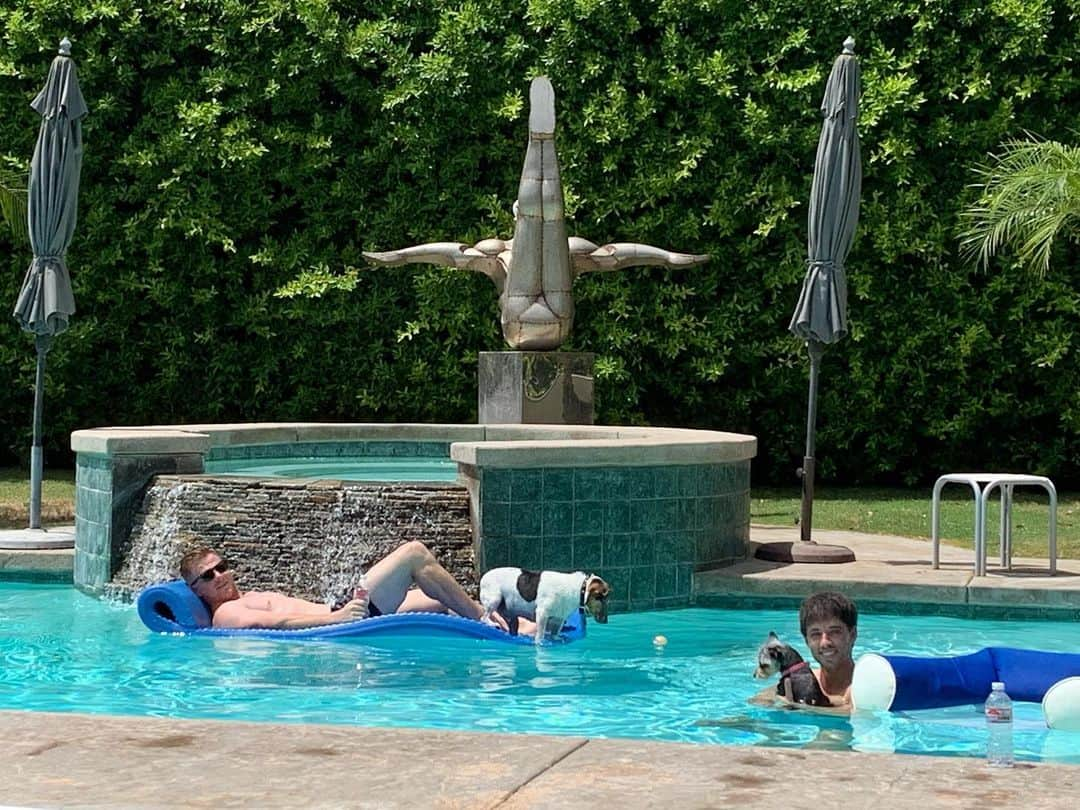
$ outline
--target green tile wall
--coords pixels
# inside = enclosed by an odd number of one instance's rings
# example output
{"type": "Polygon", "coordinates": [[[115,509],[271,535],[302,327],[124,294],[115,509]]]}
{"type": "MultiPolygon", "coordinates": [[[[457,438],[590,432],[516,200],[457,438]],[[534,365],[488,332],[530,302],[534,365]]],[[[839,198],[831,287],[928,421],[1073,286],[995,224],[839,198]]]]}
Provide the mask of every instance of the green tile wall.
{"type": "Polygon", "coordinates": [[[481,469],[478,504],[479,564],[482,570],[506,565],[567,570],[583,569],[602,575],[613,588],[612,610],[642,610],[689,605],[693,572],[724,565],[744,557],[749,535],[749,461],[728,464],[534,469],[481,469]]]}
{"type": "Polygon", "coordinates": [[[110,575],[110,536],[112,489],[112,472],[109,458],[81,453],[77,455],[76,474],[76,545],[74,561],[73,582],[93,592],[100,592],[110,575]]]}
{"type": "Polygon", "coordinates": [[[76,460],[75,535],[75,551],[73,567],[73,583],[82,590],[100,595],[118,566],[130,531],[131,520],[149,482],[155,474],[201,473],[203,469],[202,456],[197,454],[140,456],[134,455],[112,456],[79,453],[76,460]]]}

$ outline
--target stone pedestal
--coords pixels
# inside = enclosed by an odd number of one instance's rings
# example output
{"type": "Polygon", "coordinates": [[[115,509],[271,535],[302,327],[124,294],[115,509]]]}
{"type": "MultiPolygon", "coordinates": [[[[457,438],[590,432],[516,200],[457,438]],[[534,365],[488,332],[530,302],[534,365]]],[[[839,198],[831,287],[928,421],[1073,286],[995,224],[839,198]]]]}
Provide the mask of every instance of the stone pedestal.
{"type": "Polygon", "coordinates": [[[478,375],[479,405],[479,424],[549,424],[592,425],[594,420],[594,354],[552,351],[479,352],[478,375]]]}

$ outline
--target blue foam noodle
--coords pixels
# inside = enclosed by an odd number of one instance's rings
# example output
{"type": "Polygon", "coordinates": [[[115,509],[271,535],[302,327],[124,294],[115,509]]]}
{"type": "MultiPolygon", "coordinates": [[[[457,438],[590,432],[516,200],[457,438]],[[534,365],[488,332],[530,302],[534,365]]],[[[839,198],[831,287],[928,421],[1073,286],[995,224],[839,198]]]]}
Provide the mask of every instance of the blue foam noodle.
{"type": "Polygon", "coordinates": [[[994,657],[998,680],[1005,682],[1008,694],[1015,700],[1034,702],[1042,701],[1050,687],[1063,679],[1080,675],[1080,654],[1059,653],[1001,647],[989,648],[994,657]]]}
{"type": "Polygon", "coordinates": [[[205,605],[182,579],[170,582],[150,585],[139,594],[136,604],[139,617],[148,628],[157,632],[177,632],[181,633],[211,627],[211,618],[205,605]]]}
{"type": "Polygon", "coordinates": [[[990,647],[967,655],[948,657],[921,657],[867,654],[857,660],[852,683],[852,701],[856,709],[900,711],[941,708],[967,704],[978,705],[984,703],[994,681],[1004,681],[1007,693],[1016,701],[1042,703],[1047,724],[1053,728],[1080,730],[1080,654],[1042,651],[1003,647],[990,647]]]}
{"type": "Polygon", "coordinates": [[[896,674],[897,692],[891,708],[898,711],[982,703],[990,692],[992,682],[996,680],[993,659],[988,648],[972,654],[954,657],[924,658],[901,656],[885,656],[896,674]]]}
{"type": "MultiPolygon", "coordinates": [[[[410,613],[383,615],[350,622],[296,629],[241,628],[212,628],[209,614],[204,604],[181,579],[170,582],[149,586],[141,592],[137,600],[138,616],[149,629],[156,632],[225,637],[242,637],[283,640],[324,639],[342,639],[369,636],[438,635],[496,641],[513,644],[533,644],[532,636],[513,636],[497,627],[475,620],[453,615],[430,613],[410,613]]],[[[585,619],[580,609],[569,617],[556,641],[568,642],[585,636],[585,619]]]]}

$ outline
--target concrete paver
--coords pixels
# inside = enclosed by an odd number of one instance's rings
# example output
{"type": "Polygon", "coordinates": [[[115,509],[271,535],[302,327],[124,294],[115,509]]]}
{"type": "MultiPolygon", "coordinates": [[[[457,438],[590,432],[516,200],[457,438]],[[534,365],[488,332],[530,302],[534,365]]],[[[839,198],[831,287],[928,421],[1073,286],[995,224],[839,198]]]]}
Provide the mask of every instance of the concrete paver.
{"type": "Polygon", "coordinates": [[[0,781],[6,786],[0,798],[5,802],[27,806],[150,808],[164,807],[357,808],[475,808],[495,806],[523,784],[585,743],[584,739],[547,736],[501,735],[319,725],[286,725],[65,714],[0,712],[0,781]]]}
{"type": "Polygon", "coordinates": [[[0,549],[27,551],[43,549],[73,549],[75,540],[75,525],[66,525],[34,529],[25,528],[0,530],[0,549]]]}
{"type": "Polygon", "coordinates": [[[1022,764],[1009,770],[992,770],[980,760],[747,747],[717,747],[594,739],[517,792],[499,808],[522,810],[539,807],[566,810],[609,805],[615,798],[622,807],[733,808],[784,807],[914,810],[942,807],[1064,807],[1072,801],[1057,791],[1080,785],[1080,769],[1056,766],[1022,764]]]}
{"type": "Polygon", "coordinates": [[[265,724],[40,713],[0,712],[0,801],[25,807],[166,808],[430,808],[437,810],[484,808],[578,810],[591,807],[772,808],[788,805],[823,808],[1027,807],[1031,808],[1073,807],[1080,788],[1080,767],[1022,764],[1007,770],[989,769],[981,760],[576,738],[334,726],[265,724]]]}

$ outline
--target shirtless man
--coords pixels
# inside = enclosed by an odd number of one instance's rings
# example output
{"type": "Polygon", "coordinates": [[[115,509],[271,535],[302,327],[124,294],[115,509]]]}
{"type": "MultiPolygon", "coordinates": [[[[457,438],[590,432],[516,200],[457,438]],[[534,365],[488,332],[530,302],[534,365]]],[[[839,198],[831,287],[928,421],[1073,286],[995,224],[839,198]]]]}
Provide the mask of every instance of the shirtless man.
{"type": "Polygon", "coordinates": [[[829,697],[833,704],[850,707],[850,693],[854,668],[853,647],[857,637],[857,609],[854,603],[840,592],[820,592],[807,597],[800,607],[800,629],[814,658],[820,666],[814,673],[824,693],[829,697]]]}
{"type": "MultiPolygon", "coordinates": [[[[813,671],[822,690],[836,708],[851,711],[850,691],[854,668],[852,650],[857,637],[857,608],[851,600],[838,592],[819,592],[804,599],[799,611],[800,629],[813,657],[821,667],[813,671]]],[[[776,701],[789,702],[777,694],[773,684],[750,699],[755,703],[771,704],[776,701]]]]}
{"type": "Polygon", "coordinates": [[[373,615],[412,612],[452,612],[465,617],[479,619],[483,612],[481,605],[470,597],[423,543],[413,540],[404,544],[366,571],[367,597],[347,601],[337,608],[272,591],[242,593],[238,588],[229,565],[217,552],[205,547],[195,549],[185,554],[180,563],[180,575],[209,608],[214,628],[304,628],[350,621],[373,615]]]}

